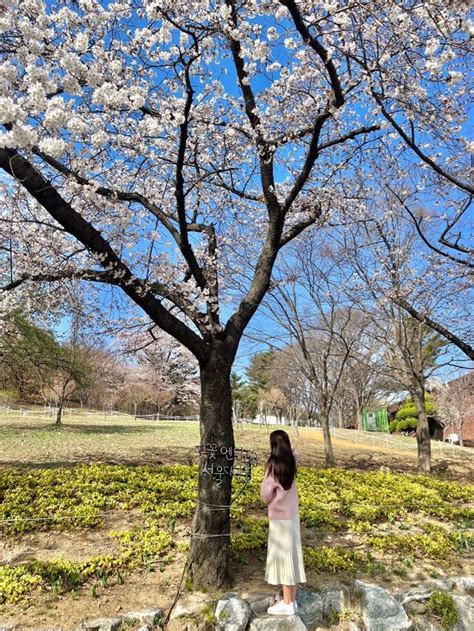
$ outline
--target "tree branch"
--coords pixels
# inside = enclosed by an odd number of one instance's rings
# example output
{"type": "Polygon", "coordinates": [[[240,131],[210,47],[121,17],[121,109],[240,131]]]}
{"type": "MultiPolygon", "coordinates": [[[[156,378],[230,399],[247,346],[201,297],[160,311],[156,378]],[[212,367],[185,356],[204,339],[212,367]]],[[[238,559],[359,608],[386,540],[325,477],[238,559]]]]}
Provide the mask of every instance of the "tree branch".
{"type": "Polygon", "coordinates": [[[281,237],[280,242],[280,248],[281,248],[300,234],[307,228],[315,223],[322,213],[322,208],[321,204],[317,204],[314,210],[309,214],[307,218],[302,220],[284,232],[281,237]]]}
{"type": "Polygon", "coordinates": [[[336,108],[340,108],[344,103],[344,97],[343,92],[336,69],[326,49],[309,31],[297,6],[295,0],[280,0],[280,3],[288,9],[294,22],[295,26],[305,42],[315,51],[322,61],[327,71],[334,96],[333,104],[336,108]]]}
{"type": "Polygon", "coordinates": [[[432,329],[437,332],[450,342],[460,349],[464,354],[472,360],[474,360],[474,348],[437,322],[425,314],[419,311],[404,299],[395,297],[392,297],[392,301],[407,312],[414,318],[421,323],[428,325],[432,329]]]}
{"type": "Polygon", "coordinates": [[[372,88],[371,91],[375,100],[379,106],[383,116],[388,120],[393,127],[405,142],[423,162],[427,164],[437,173],[461,189],[466,191],[471,194],[474,194],[474,187],[467,182],[464,182],[455,176],[446,171],[422,151],[418,146],[395,120],[385,107],[381,96],[372,88]]]}
{"type": "Polygon", "coordinates": [[[205,359],[207,351],[204,341],[184,323],[170,313],[151,292],[143,281],[135,277],[127,266],[115,252],[109,243],[93,225],[88,222],[63,199],[59,193],[30,162],[15,150],[9,149],[0,149],[0,167],[8,174],[21,182],[23,186],[53,218],[92,253],[96,255],[107,273],[115,276],[116,284],[166,332],[173,336],[195,354],[198,359],[205,359]]]}
{"type": "Polygon", "coordinates": [[[185,69],[186,97],[184,112],[184,121],[180,126],[180,132],[178,152],[176,168],[176,180],[175,193],[180,235],[179,247],[198,286],[202,289],[206,288],[207,282],[205,276],[196,258],[192,247],[189,241],[188,236],[186,216],[186,206],[184,190],[184,177],[183,173],[188,136],[190,111],[192,106],[194,92],[191,84],[190,75],[190,69],[192,62],[198,57],[194,57],[186,64],[185,69]]]}
{"type": "MultiPolygon", "coordinates": [[[[273,161],[273,151],[265,140],[262,133],[261,127],[261,123],[254,94],[250,84],[250,79],[244,65],[240,41],[229,37],[229,43],[241,91],[244,98],[245,108],[246,115],[255,134],[255,139],[259,152],[260,173],[263,193],[270,215],[280,213],[280,204],[275,192],[275,187],[273,161]]],[[[231,15],[234,26],[238,29],[237,13],[234,0],[226,0],[227,6],[231,8],[231,15]]]]}
{"type": "MultiPolygon", "coordinates": [[[[467,260],[456,257],[438,248],[429,241],[421,229],[420,222],[408,206],[402,199],[398,193],[388,186],[389,189],[402,205],[410,216],[414,224],[416,231],[426,246],[438,254],[456,263],[472,268],[474,268],[474,264],[467,260]]],[[[447,244],[441,238],[439,240],[443,245],[447,244]]],[[[460,251],[468,250],[467,248],[460,251]]],[[[442,236],[446,233],[446,229],[442,236]]],[[[451,247],[448,243],[447,247],[451,247]]]]}

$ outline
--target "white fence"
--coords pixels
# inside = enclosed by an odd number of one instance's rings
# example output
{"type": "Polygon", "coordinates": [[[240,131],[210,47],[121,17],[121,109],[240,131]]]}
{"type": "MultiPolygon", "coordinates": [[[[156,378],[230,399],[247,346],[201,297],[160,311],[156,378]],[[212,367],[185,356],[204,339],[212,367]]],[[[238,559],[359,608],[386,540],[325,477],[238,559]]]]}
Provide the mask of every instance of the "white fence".
{"type": "MultiPolygon", "coordinates": [[[[371,446],[389,449],[406,450],[417,450],[416,438],[408,438],[404,440],[394,437],[388,433],[376,432],[369,432],[358,430],[344,430],[336,428],[331,428],[331,436],[355,443],[373,444],[371,446]]],[[[432,439],[431,443],[432,453],[438,452],[441,458],[450,457],[455,458],[474,457],[474,452],[469,448],[461,447],[452,443],[448,443],[432,439]]],[[[306,428],[312,431],[322,431],[321,428],[306,428]]]]}
{"type": "MultiPolygon", "coordinates": [[[[166,421],[199,421],[199,415],[190,416],[164,415],[159,413],[153,414],[133,414],[112,410],[96,411],[84,410],[80,408],[65,408],[63,412],[63,419],[70,419],[78,416],[83,417],[109,419],[113,418],[130,420],[132,421],[136,419],[166,421]]],[[[48,419],[56,417],[58,408],[51,406],[45,406],[42,408],[34,409],[6,406],[0,407],[0,418],[13,415],[23,418],[43,418],[48,419]]]]}

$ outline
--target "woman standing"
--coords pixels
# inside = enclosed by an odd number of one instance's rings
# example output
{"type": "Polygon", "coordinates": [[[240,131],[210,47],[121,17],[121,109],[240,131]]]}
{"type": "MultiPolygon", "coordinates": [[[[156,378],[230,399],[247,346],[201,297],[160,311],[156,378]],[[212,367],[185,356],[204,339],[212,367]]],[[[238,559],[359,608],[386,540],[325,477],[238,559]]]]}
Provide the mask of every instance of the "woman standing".
{"type": "Polygon", "coordinates": [[[296,594],[297,584],[306,581],[301,543],[298,501],[296,485],[296,455],[291,446],[288,434],[282,430],[275,430],[270,435],[270,444],[271,450],[260,492],[262,500],[268,505],[269,531],[265,579],[270,585],[283,585],[283,599],[270,607],[268,613],[274,615],[294,615],[297,611],[296,594]]]}

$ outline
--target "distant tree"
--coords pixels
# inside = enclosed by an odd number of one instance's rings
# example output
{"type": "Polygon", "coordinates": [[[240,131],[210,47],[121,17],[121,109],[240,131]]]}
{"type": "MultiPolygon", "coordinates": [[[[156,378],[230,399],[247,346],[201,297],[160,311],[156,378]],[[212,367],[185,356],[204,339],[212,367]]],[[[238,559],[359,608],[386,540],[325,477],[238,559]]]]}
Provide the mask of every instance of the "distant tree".
{"type": "Polygon", "coordinates": [[[122,349],[124,356],[136,364],[127,367],[127,376],[124,383],[139,382],[138,387],[132,386],[130,394],[137,408],[139,399],[165,414],[183,412],[190,408],[194,410],[199,406],[199,374],[198,363],[190,352],[170,336],[153,326],[149,331],[136,331],[121,336],[122,349]]]}
{"type": "Polygon", "coordinates": [[[257,413],[258,403],[259,389],[255,384],[251,384],[245,381],[243,377],[234,372],[231,375],[232,396],[233,404],[233,413],[234,419],[238,421],[243,418],[249,418],[254,419],[257,413]]]}
{"type": "Polygon", "coordinates": [[[31,392],[39,392],[46,398],[53,398],[57,406],[56,425],[61,426],[64,408],[74,393],[89,385],[92,373],[92,366],[86,349],[70,344],[61,344],[52,333],[36,325],[27,319],[21,312],[15,311],[9,315],[7,323],[3,328],[0,344],[2,363],[7,366],[22,395],[26,394],[27,389],[31,392]]]}
{"type": "Polygon", "coordinates": [[[268,351],[264,351],[257,353],[251,357],[250,363],[246,370],[246,373],[249,383],[257,389],[264,389],[268,387],[270,382],[269,367],[272,361],[274,350],[270,350],[268,351]]]}
{"type": "Polygon", "coordinates": [[[78,346],[66,344],[62,345],[56,342],[56,347],[47,348],[43,361],[49,372],[49,377],[45,381],[43,387],[44,395],[52,394],[57,407],[56,424],[59,427],[62,423],[64,409],[71,398],[76,394],[90,385],[94,373],[92,364],[87,350],[78,346]]]}
{"type": "Polygon", "coordinates": [[[441,384],[434,390],[433,395],[436,404],[437,416],[442,422],[445,428],[451,428],[453,432],[458,434],[460,445],[464,445],[463,431],[464,425],[467,418],[473,412],[474,388],[474,381],[471,374],[465,377],[457,379],[449,383],[441,384]]]}

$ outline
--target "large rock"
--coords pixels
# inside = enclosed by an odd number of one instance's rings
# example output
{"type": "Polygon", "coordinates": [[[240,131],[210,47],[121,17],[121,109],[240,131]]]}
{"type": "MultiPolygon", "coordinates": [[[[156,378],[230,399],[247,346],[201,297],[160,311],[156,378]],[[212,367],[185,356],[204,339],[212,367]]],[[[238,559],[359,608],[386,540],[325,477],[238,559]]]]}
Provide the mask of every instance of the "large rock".
{"type": "Polygon", "coordinates": [[[469,576],[460,577],[455,580],[455,584],[457,589],[462,592],[466,593],[469,595],[474,596],[474,577],[469,576]]]}
{"type": "Polygon", "coordinates": [[[458,620],[454,628],[455,631],[472,631],[474,628],[474,598],[468,595],[457,595],[453,594],[452,596],[458,613],[458,620]]]}
{"type": "Polygon", "coordinates": [[[170,617],[170,621],[178,617],[191,616],[198,614],[205,608],[208,603],[209,597],[207,594],[199,592],[194,592],[185,595],[181,598],[173,610],[170,617]]]}
{"type": "Polygon", "coordinates": [[[322,601],[322,613],[324,618],[329,619],[332,613],[340,613],[349,603],[349,596],[347,592],[343,587],[335,585],[325,585],[318,591],[322,601]]]}
{"type": "Polygon", "coordinates": [[[402,606],[406,608],[409,605],[414,602],[422,603],[428,601],[434,590],[426,587],[417,587],[409,590],[405,592],[401,592],[396,595],[396,599],[400,604],[402,606]]]}
{"type": "Polygon", "coordinates": [[[125,619],[127,620],[140,622],[144,624],[148,624],[152,625],[159,624],[164,617],[164,613],[162,609],[149,609],[144,611],[129,612],[125,615],[125,619]]]}
{"type": "Polygon", "coordinates": [[[366,583],[356,580],[354,586],[356,593],[361,596],[361,608],[362,618],[367,631],[404,631],[412,628],[412,623],[409,619],[404,609],[399,602],[384,589],[378,586],[366,583]]]}
{"type": "Polygon", "coordinates": [[[216,631],[245,631],[252,612],[249,604],[243,600],[235,593],[230,593],[218,601],[215,612],[216,622],[216,631]]]}
{"type": "Polygon", "coordinates": [[[268,608],[274,603],[275,599],[275,594],[271,594],[262,592],[259,592],[251,594],[246,592],[242,594],[242,598],[248,602],[253,614],[258,615],[266,614],[268,608]]]}
{"type": "Polygon", "coordinates": [[[298,614],[293,616],[271,616],[253,619],[250,624],[248,631],[307,631],[307,627],[298,614]]]}
{"type": "Polygon", "coordinates": [[[324,617],[323,614],[323,602],[320,594],[306,590],[298,590],[297,594],[298,614],[308,630],[309,631],[314,631],[322,622],[324,617]]]}
{"type": "Polygon", "coordinates": [[[423,583],[421,586],[421,588],[431,589],[432,592],[437,591],[443,591],[448,592],[452,590],[455,584],[455,580],[450,578],[446,578],[442,579],[432,579],[423,583]]]}
{"type": "Polygon", "coordinates": [[[118,631],[122,624],[122,619],[118,618],[100,618],[89,621],[83,622],[79,627],[79,631],[118,631]]]}

